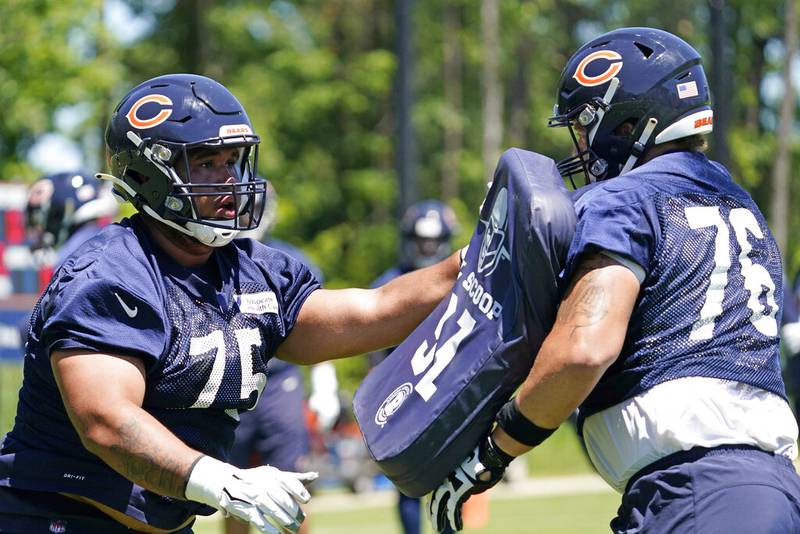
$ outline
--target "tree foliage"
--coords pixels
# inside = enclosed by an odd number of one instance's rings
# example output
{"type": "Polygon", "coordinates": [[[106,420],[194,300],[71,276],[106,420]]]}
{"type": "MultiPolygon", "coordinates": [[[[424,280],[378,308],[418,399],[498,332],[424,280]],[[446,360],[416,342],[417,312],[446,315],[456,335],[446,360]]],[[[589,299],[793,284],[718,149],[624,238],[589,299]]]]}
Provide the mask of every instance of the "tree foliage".
{"type": "MultiPolygon", "coordinates": [[[[331,287],[367,284],[394,261],[398,247],[397,218],[399,196],[394,161],[395,108],[392,88],[397,67],[393,3],[370,0],[5,0],[0,5],[0,171],[6,180],[31,180],[39,172],[28,159],[28,150],[42,134],[58,131],[80,143],[89,164],[102,165],[102,127],[116,101],[135,83],[166,72],[196,72],[220,80],[241,99],[263,140],[259,171],[274,182],[280,198],[276,235],[302,247],[323,269],[331,287]],[[65,127],[58,118],[71,109],[79,122],[65,127]],[[132,37],[131,27],[145,28],[132,37]]],[[[571,150],[566,133],[546,129],[561,68],[574,48],[601,32],[623,25],[652,25],[672,31],[696,45],[710,65],[719,60],[725,67],[724,89],[730,93],[725,133],[733,173],[767,212],[780,102],[783,33],[783,1],[711,0],[707,3],[684,0],[499,0],[499,72],[502,89],[502,147],[521,146],[558,158],[571,150]],[[710,9],[718,7],[725,16],[723,55],[712,55],[710,9]]],[[[482,155],[484,93],[480,82],[487,51],[481,38],[480,0],[432,0],[415,3],[413,22],[416,53],[413,120],[418,146],[417,189],[421,198],[446,196],[463,223],[456,244],[463,244],[472,231],[487,182],[482,155]]],[[[795,236],[800,225],[800,210],[790,210],[787,270],[791,273],[800,267],[800,246],[795,236]]],[[[789,149],[794,169],[798,159],[796,124],[789,149]]],[[[786,196],[798,191],[798,176],[792,176],[786,196]]]]}

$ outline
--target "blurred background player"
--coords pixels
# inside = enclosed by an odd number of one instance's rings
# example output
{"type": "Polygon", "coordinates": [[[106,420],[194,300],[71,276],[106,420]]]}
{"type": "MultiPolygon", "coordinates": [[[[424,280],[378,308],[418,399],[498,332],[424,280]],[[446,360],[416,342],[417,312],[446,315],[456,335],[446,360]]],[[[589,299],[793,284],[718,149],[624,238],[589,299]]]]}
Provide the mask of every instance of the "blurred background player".
{"type": "Polygon", "coordinates": [[[25,222],[27,235],[38,262],[50,262],[54,270],[83,243],[92,237],[116,215],[118,206],[108,187],[94,178],[91,174],[83,170],[77,170],[49,175],[42,177],[32,184],[29,190],[25,211],[25,222]]]}
{"type": "MultiPolygon", "coordinates": [[[[304,471],[308,469],[310,442],[304,407],[305,391],[302,372],[298,366],[273,357],[267,364],[267,380],[270,385],[271,394],[261,398],[253,410],[241,413],[239,426],[236,430],[234,446],[231,452],[230,463],[243,469],[268,464],[285,471],[304,471]]],[[[334,365],[330,362],[323,362],[310,368],[311,394],[308,399],[308,405],[314,415],[318,430],[323,433],[331,429],[339,417],[341,407],[338,395],[338,383],[334,365]]],[[[323,275],[320,269],[297,247],[271,236],[270,232],[277,218],[277,194],[271,182],[267,181],[265,206],[260,227],[249,236],[287,254],[306,265],[319,281],[323,282],[323,275]]],[[[225,533],[230,534],[245,534],[251,529],[248,524],[228,516],[225,521],[225,533]]],[[[310,530],[308,515],[297,533],[308,534],[310,530]]]]}
{"type": "MultiPolygon", "coordinates": [[[[401,221],[401,237],[399,262],[382,274],[372,283],[372,287],[378,287],[405,273],[434,264],[449,255],[452,250],[452,238],[457,229],[457,220],[451,208],[437,200],[423,200],[412,205],[405,212],[401,221]]],[[[398,491],[398,511],[404,534],[420,534],[421,503],[419,498],[409,497],[398,491]]],[[[384,360],[394,349],[391,348],[369,354],[369,368],[374,367],[384,360]]]]}
{"type": "MultiPolygon", "coordinates": [[[[75,170],[42,176],[29,187],[25,211],[25,227],[35,267],[39,272],[40,289],[47,285],[53,273],[79,246],[99,232],[117,214],[118,204],[107,186],[84,170],[75,170]]],[[[23,346],[27,337],[30,315],[26,314],[18,324],[23,346]]]]}

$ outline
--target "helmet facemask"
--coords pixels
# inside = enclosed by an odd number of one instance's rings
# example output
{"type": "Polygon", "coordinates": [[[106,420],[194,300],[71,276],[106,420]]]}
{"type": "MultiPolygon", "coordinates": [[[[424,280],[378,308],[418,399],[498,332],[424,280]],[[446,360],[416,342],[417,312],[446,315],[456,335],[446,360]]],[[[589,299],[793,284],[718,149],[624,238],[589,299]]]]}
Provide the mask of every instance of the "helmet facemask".
{"type": "Polygon", "coordinates": [[[134,191],[127,191],[137,208],[178,230],[189,235],[210,246],[223,246],[237,236],[240,231],[253,230],[259,226],[265,205],[266,181],[256,175],[259,137],[252,135],[239,135],[220,137],[193,143],[177,143],[147,138],[142,140],[133,132],[128,132],[128,137],[137,148],[137,153],[128,163],[143,162],[145,165],[121,165],[117,173],[132,180],[130,170],[153,181],[156,188],[151,190],[151,198],[137,200],[134,191]],[[212,151],[229,148],[236,149],[237,157],[231,173],[232,180],[225,183],[208,183],[196,180],[192,175],[190,159],[196,151],[205,150],[212,151]],[[202,213],[209,204],[222,214],[202,213]],[[160,187],[159,182],[165,183],[167,187],[160,187]]]}
{"type": "Polygon", "coordinates": [[[567,127],[575,149],[573,155],[559,161],[556,166],[562,176],[569,179],[573,188],[577,188],[573,177],[577,174],[584,174],[585,184],[593,183],[605,178],[609,167],[608,162],[597,154],[593,148],[596,135],[611,104],[613,97],[619,86],[618,78],[613,78],[604,96],[593,98],[588,102],[564,114],[559,114],[556,105],[553,116],[548,119],[548,127],[567,127]],[[581,130],[576,133],[576,127],[581,130]],[[584,143],[580,142],[583,136],[584,143]]]}

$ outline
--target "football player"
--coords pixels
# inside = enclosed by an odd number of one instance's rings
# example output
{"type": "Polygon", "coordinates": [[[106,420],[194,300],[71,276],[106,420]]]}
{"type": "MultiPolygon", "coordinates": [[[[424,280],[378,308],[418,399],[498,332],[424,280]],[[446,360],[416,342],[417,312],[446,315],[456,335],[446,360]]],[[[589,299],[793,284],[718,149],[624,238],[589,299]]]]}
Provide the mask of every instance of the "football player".
{"type": "MultiPolygon", "coordinates": [[[[42,176],[29,187],[25,208],[25,227],[35,265],[39,272],[40,283],[46,282],[57,268],[82,244],[95,235],[106,225],[110,223],[117,212],[118,204],[106,185],[96,180],[93,175],[82,169],[42,176]]],[[[30,325],[30,316],[26,315],[18,325],[22,342],[27,338],[30,325]]]]}
{"type": "Polygon", "coordinates": [[[259,226],[267,184],[256,176],[259,141],[242,105],[222,84],[192,73],[157,76],[135,87],[119,102],[110,119],[105,138],[111,157],[111,174],[103,175],[140,213],[104,229],[65,261],[34,308],[15,423],[0,447],[0,532],[190,532],[197,514],[208,515],[217,510],[250,523],[262,532],[297,531],[304,517],[300,505],[309,500],[307,485],[317,474],[282,471],[270,465],[241,470],[226,462],[240,411],[254,408],[266,385],[267,361],[275,355],[295,363],[310,364],[398,344],[452,288],[460,263],[456,254],[429,268],[407,274],[378,289],[323,290],[309,269],[289,256],[250,239],[236,239],[239,233],[259,226]]]}
{"type": "MultiPolygon", "coordinates": [[[[400,252],[398,264],[385,271],[372,283],[372,287],[378,287],[408,272],[431,265],[447,257],[452,249],[451,239],[457,230],[457,221],[454,213],[450,207],[437,200],[423,200],[407,208],[402,217],[400,227],[400,252]]],[[[398,500],[397,509],[404,534],[419,534],[421,530],[421,504],[419,498],[409,497],[398,491],[398,500]]],[[[368,355],[370,367],[374,367],[391,353],[391,349],[372,352],[368,355]]],[[[448,527],[443,532],[452,532],[448,527]]]]}
{"type": "MultiPolygon", "coordinates": [[[[310,438],[304,414],[305,391],[301,367],[273,357],[267,364],[267,378],[271,386],[269,393],[252,410],[241,413],[233,447],[230,454],[230,463],[239,468],[248,468],[263,464],[267,464],[285,471],[302,471],[309,462],[310,438]]],[[[314,412],[320,431],[331,429],[339,415],[341,406],[338,395],[338,383],[334,366],[331,362],[322,362],[310,368],[311,395],[308,399],[309,408],[314,412]]],[[[322,273],[306,256],[300,249],[273,237],[270,232],[276,220],[278,196],[271,182],[267,180],[265,208],[259,228],[248,235],[266,244],[270,247],[284,252],[309,268],[320,283],[324,280],[322,273]]],[[[250,530],[248,524],[229,516],[225,521],[226,534],[245,534],[250,530]]],[[[310,532],[308,514],[297,534],[306,534],[310,532]]]]}
{"type": "Polygon", "coordinates": [[[33,252],[56,251],[54,263],[55,269],[84,242],[95,235],[117,213],[117,203],[111,194],[109,189],[95,179],[93,175],[83,170],[77,170],[44,176],[35,181],[29,189],[25,210],[25,226],[33,252]]]}
{"type": "Polygon", "coordinates": [[[726,168],[704,156],[702,135],[711,132],[713,121],[709,90],[698,52],[673,34],[650,28],[623,28],[602,35],[584,45],[569,59],[559,82],[557,104],[549,125],[570,129],[576,153],[558,164],[564,176],[583,175],[587,183],[574,197],[578,222],[563,275],[566,287],[554,326],[546,338],[521,389],[498,413],[494,429],[432,495],[430,511],[435,529],[448,522],[460,529],[460,504],[464,497],[496,484],[510,460],[543,442],[579,405],[582,430],[591,460],[602,477],[622,495],[622,503],[610,526],[614,532],[800,532],[800,481],[791,461],[797,456],[797,425],[788,404],[780,371],[778,323],[783,294],[781,256],[764,218],[749,194],[734,182],[726,168]]]}

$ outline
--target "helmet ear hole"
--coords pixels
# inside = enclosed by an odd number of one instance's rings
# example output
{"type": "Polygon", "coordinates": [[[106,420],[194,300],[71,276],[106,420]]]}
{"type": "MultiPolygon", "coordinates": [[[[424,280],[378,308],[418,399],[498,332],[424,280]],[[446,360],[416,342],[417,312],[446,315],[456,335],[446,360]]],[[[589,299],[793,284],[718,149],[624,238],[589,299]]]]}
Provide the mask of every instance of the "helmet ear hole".
{"type": "Polygon", "coordinates": [[[137,183],[142,184],[146,183],[150,178],[132,169],[128,168],[125,172],[125,176],[129,177],[137,182],[137,183]]]}
{"type": "Polygon", "coordinates": [[[639,120],[638,118],[630,117],[621,122],[613,131],[613,135],[620,137],[628,137],[632,135],[634,131],[639,120]]]}

